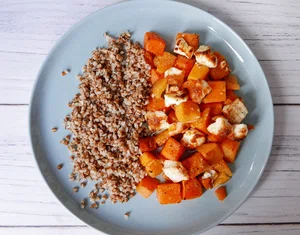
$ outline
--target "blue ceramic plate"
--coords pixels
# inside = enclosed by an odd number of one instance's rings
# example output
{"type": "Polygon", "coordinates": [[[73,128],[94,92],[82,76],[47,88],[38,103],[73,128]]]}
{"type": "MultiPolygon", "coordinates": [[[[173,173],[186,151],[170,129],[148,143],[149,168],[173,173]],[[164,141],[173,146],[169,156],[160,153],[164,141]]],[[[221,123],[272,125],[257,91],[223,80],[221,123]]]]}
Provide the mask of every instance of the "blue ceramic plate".
{"type": "Polygon", "coordinates": [[[111,6],[101,10],[89,16],[77,24],[63,36],[50,53],[40,70],[31,101],[30,116],[30,134],[34,153],[39,167],[47,183],[61,203],[76,216],[87,224],[105,233],[122,235],[131,234],[162,234],[166,235],[183,234],[198,234],[207,230],[220,223],[230,215],[244,202],[256,185],[268,160],[272,143],[273,131],[273,109],[271,97],[267,82],[263,72],[257,60],[249,48],[235,32],[222,22],[213,16],[201,10],[188,5],[172,1],[145,0],[147,1],[131,1],[111,6]],[[109,202],[98,210],[92,209],[79,209],[80,200],[90,192],[92,184],[75,194],[72,193],[72,188],[78,184],[69,181],[68,175],[71,171],[71,165],[68,159],[69,154],[67,148],[58,143],[68,132],[64,130],[62,122],[66,114],[70,113],[70,109],[66,105],[78,91],[77,87],[78,82],[75,76],[79,73],[95,47],[107,45],[102,33],[107,32],[113,35],[117,35],[126,30],[133,32],[133,39],[142,42],[145,31],[155,31],[161,34],[168,43],[168,51],[174,44],[174,39],[177,32],[194,32],[200,34],[200,43],[210,45],[213,49],[223,53],[229,62],[232,72],[238,76],[241,86],[240,94],[244,99],[249,111],[245,122],[255,124],[256,129],[250,133],[248,137],[243,143],[237,159],[232,168],[234,175],[227,185],[229,195],[224,202],[217,201],[213,190],[204,193],[202,197],[196,200],[184,201],[180,204],[163,206],[157,202],[155,193],[147,200],[138,195],[127,203],[114,205],[109,202]],[[71,68],[71,73],[63,78],[60,73],[67,68],[71,68]],[[123,216],[126,211],[131,211],[130,219],[126,221],[123,216]],[[62,170],[58,171],[55,166],[63,162],[65,164],[62,170]],[[56,126],[60,128],[57,133],[52,133],[51,128],[56,126]]]}

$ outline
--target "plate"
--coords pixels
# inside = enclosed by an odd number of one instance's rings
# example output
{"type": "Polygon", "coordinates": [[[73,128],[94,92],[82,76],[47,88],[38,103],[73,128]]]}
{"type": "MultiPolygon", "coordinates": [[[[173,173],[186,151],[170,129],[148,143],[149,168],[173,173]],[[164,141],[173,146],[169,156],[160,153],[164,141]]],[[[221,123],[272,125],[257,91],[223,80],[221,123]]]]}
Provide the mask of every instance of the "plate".
{"type": "Polygon", "coordinates": [[[197,8],[174,1],[145,0],[147,1],[130,1],[108,7],[90,15],[71,28],[59,41],[49,54],[38,75],[32,97],[30,109],[30,133],[33,150],[37,163],[45,180],[59,201],[76,216],[87,224],[105,233],[122,235],[137,234],[199,234],[220,223],[236,210],[246,199],[254,188],[262,173],[269,157],[272,143],[274,119],[272,100],[265,76],[257,60],[249,48],[237,34],[219,19],[197,8]],[[244,99],[250,113],[244,122],[254,124],[255,128],[243,143],[238,157],[232,168],[234,175],[227,185],[228,196],[224,202],[218,201],[213,190],[204,193],[202,197],[196,200],[184,201],[180,204],[163,206],[156,201],[155,193],[147,200],[138,195],[127,203],[114,205],[109,202],[102,206],[97,210],[88,208],[83,211],[80,207],[80,200],[88,195],[93,185],[89,184],[86,188],[81,188],[78,193],[74,194],[71,189],[79,183],[69,181],[68,176],[72,169],[68,158],[70,154],[65,146],[60,144],[60,140],[68,133],[64,128],[62,123],[66,114],[70,113],[70,109],[66,105],[78,91],[78,81],[76,77],[95,47],[107,45],[103,36],[106,31],[113,35],[117,35],[129,29],[133,34],[133,39],[143,43],[143,36],[146,31],[155,31],[161,34],[168,43],[167,49],[171,50],[177,32],[194,32],[200,34],[200,43],[210,45],[213,49],[222,53],[227,58],[233,73],[239,77],[241,86],[240,94],[244,99]],[[61,72],[68,68],[72,70],[69,75],[62,77],[61,72]],[[130,219],[126,221],[123,214],[131,211],[130,219]],[[59,171],[55,168],[59,163],[64,163],[64,167],[59,171]],[[50,131],[53,127],[60,128],[55,134],[50,131]]]}

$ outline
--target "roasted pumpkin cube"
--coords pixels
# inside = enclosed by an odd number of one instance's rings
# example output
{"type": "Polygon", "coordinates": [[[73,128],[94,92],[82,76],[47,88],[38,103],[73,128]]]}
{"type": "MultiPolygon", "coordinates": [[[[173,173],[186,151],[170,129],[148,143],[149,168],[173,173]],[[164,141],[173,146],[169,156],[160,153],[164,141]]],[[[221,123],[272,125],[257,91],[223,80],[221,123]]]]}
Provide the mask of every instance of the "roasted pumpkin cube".
{"type": "Polygon", "coordinates": [[[208,134],[207,139],[209,142],[218,143],[222,142],[224,139],[223,137],[216,135],[212,134],[208,134]]]}
{"type": "Polygon", "coordinates": [[[211,91],[203,100],[204,103],[224,102],[226,99],[226,82],[222,81],[216,81],[212,82],[207,82],[209,86],[210,86],[212,90],[211,91]]]}
{"type": "Polygon", "coordinates": [[[153,177],[153,178],[161,174],[162,172],[162,166],[163,168],[161,161],[158,159],[156,159],[156,160],[150,163],[145,167],[146,171],[147,172],[149,176],[153,177]]]}
{"type": "Polygon", "coordinates": [[[200,63],[195,63],[191,71],[188,76],[188,80],[203,80],[207,79],[207,77],[209,73],[209,68],[207,66],[199,64],[200,63]]]}
{"type": "Polygon", "coordinates": [[[148,64],[152,67],[150,68],[154,68],[155,66],[153,61],[153,57],[150,52],[146,51],[145,52],[144,57],[147,64],[148,64]]]}
{"type": "Polygon", "coordinates": [[[200,104],[204,98],[206,96],[210,93],[212,89],[211,88],[205,80],[188,80],[183,84],[182,88],[184,88],[188,89],[189,93],[189,97],[192,101],[197,103],[200,104]]]}
{"type": "Polygon", "coordinates": [[[164,48],[165,50],[166,43],[162,37],[156,33],[152,32],[146,32],[144,36],[144,46],[145,50],[150,52],[156,55],[162,55],[164,52],[164,48]]]}
{"type": "Polygon", "coordinates": [[[214,68],[210,69],[210,76],[212,80],[219,80],[223,78],[229,74],[230,73],[230,69],[227,61],[226,60],[224,56],[217,52],[214,52],[214,54],[217,58],[217,66],[214,68]]]}
{"type": "Polygon", "coordinates": [[[146,107],[147,110],[150,111],[161,111],[166,109],[165,104],[165,102],[163,98],[160,98],[150,97],[149,102],[146,107]]]}
{"type": "Polygon", "coordinates": [[[140,160],[141,164],[142,165],[146,168],[145,169],[149,176],[154,177],[155,177],[161,174],[162,172],[162,165],[161,161],[154,156],[154,155],[149,152],[145,152],[140,156],[140,160]]]}
{"type": "Polygon", "coordinates": [[[223,153],[221,149],[218,144],[214,143],[205,143],[207,144],[203,144],[197,148],[198,152],[201,153],[209,164],[214,164],[218,162],[223,159],[224,154],[223,153]]]}
{"type": "Polygon", "coordinates": [[[196,121],[201,118],[200,117],[201,113],[200,114],[200,109],[198,104],[189,100],[185,102],[178,105],[174,105],[176,106],[174,107],[176,116],[179,121],[185,123],[191,123],[196,121]]]}
{"type": "Polygon", "coordinates": [[[213,169],[220,173],[224,173],[229,176],[231,177],[232,175],[231,169],[229,167],[223,159],[219,161],[220,162],[215,163],[212,165],[213,169]]]}
{"type": "Polygon", "coordinates": [[[158,80],[163,78],[164,76],[163,75],[158,73],[155,68],[154,70],[152,67],[151,72],[151,76],[150,80],[152,84],[153,84],[158,80]]]}
{"type": "Polygon", "coordinates": [[[227,196],[226,187],[224,186],[223,186],[219,187],[219,188],[215,190],[215,194],[220,201],[223,201],[227,196]]]}
{"type": "Polygon", "coordinates": [[[211,122],[210,109],[211,108],[206,108],[202,113],[200,119],[195,122],[191,123],[191,127],[196,128],[200,131],[205,134],[209,134],[209,131],[208,133],[207,128],[211,122]]]}
{"type": "Polygon", "coordinates": [[[232,102],[237,99],[239,98],[234,92],[233,90],[227,90],[226,93],[226,98],[232,101],[232,102]]]}
{"type": "Polygon", "coordinates": [[[176,40],[180,38],[183,38],[188,44],[188,45],[193,47],[195,51],[196,50],[197,50],[199,46],[199,38],[200,38],[198,34],[192,33],[178,33],[176,36],[176,40]]]}
{"type": "Polygon", "coordinates": [[[201,154],[196,152],[189,157],[182,161],[182,165],[187,169],[191,178],[194,178],[200,174],[206,171],[211,169],[211,167],[203,157],[201,154]]]}
{"type": "Polygon", "coordinates": [[[230,177],[228,176],[224,173],[220,173],[217,178],[213,181],[213,187],[215,188],[221,185],[222,184],[224,184],[230,180],[230,177]]]}
{"type": "Polygon", "coordinates": [[[184,71],[184,76],[187,77],[191,71],[195,63],[195,59],[189,59],[181,55],[178,55],[176,59],[174,67],[178,68],[179,69],[184,71]]]}
{"type": "Polygon", "coordinates": [[[136,188],[137,193],[138,193],[145,198],[147,198],[151,196],[151,195],[155,190],[156,189],[159,182],[156,178],[152,178],[149,176],[145,176],[139,183],[136,188]]]}
{"type": "Polygon", "coordinates": [[[182,181],[182,195],[184,200],[186,200],[198,198],[203,194],[202,186],[200,182],[199,182],[196,178],[185,181],[182,181]]]}
{"type": "Polygon", "coordinates": [[[152,153],[148,152],[144,152],[140,157],[139,159],[142,166],[143,165],[145,167],[151,163],[151,162],[156,160],[157,159],[152,153]]]}
{"type": "Polygon", "coordinates": [[[167,141],[161,152],[161,155],[170,160],[178,161],[185,151],[185,149],[183,145],[174,139],[175,138],[170,137],[167,141]]]}
{"type": "Polygon", "coordinates": [[[174,110],[171,110],[169,114],[168,115],[168,123],[172,124],[173,123],[177,123],[178,121],[178,119],[177,118],[174,110]]]}
{"type": "Polygon", "coordinates": [[[150,137],[143,138],[139,138],[139,147],[142,153],[152,151],[156,149],[157,147],[157,145],[155,141],[154,137],[150,136],[150,137]]]}
{"type": "Polygon", "coordinates": [[[239,150],[240,144],[240,142],[228,139],[227,137],[220,145],[222,150],[224,154],[224,159],[226,162],[233,163],[235,161],[237,154],[239,150]]]}
{"type": "Polygon", "coordinates": [[[164,51],[162,55],[157,55],[154,59],[154,63],[157,68],[157,71],[162,74],[163,73],[174,65],[176,60],[176,56],[172,55],[172,54],[164,51]]]}
{"type": "Polygon", "coordinates": [[[169,139],[170,135],[168,130],[165,130],[161,132],[154,136],[155,142],[156,142],[158,146],[160,146],[164,145],[167,141],[169,139]]]}
{"type": "Polygon", "coordinates": [[[204,179],[200,178],[199,179],[199,180],[203,186],[206,190],[213,188],[212,187],[211,179],[209,178],[204,179]]]}
{"type": "Polygon", "coordinates": [[[218,102],[214,103],[210,103],[206,104],[202,103],[200,105],[200,109],[202,110],[206,110],[204,109],[210,108],[210,113],[211,117],[218,116],[218,115],[222,115],[222,110],[223,106],[221,102],[218,102]]]}
{"type": "Polygon", "coordinates": [[[158,80],[153,84],[152,91],[152,95],[153,93],[154,97],[158,99],[162,97],[163,92],[166,90],[167,84],[167,79],[165,78],[163,78],[158,80]]]}
{"type": "Polygon", "coordinates": [[[229,74],[229,75],[225,77],[226,87],[227,90],[239,90],[240,88],[240,86],[235,75],[229,74]]]}
{"type": "Polygon", "coordinates": [[[162,184],[159,184],[157,187],[157,200],[158,200],[160,204],[171,204],[180,203],[182,199],[181,186],[181,184],[179,183],[166,183],[162,184]]]}

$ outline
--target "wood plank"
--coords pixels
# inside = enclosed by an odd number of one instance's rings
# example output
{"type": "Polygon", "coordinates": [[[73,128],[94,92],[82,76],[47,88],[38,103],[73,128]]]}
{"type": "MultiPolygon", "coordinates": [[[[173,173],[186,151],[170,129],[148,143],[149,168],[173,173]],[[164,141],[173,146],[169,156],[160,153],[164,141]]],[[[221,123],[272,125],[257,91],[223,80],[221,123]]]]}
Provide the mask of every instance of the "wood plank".
{"type": "MultiPolygon", "coordinates": [[[[40,175],[34,161],[29,144],[28,135],[27,116],[28,106],[0,106],[0,121],[1,125],[0,140],[0,180],[1,190],[7,194],[0,194],[1,205],[0,214],[0,226],[18,226],[22,225],[26,226],[63,225],[83,225],[80,221],[69,213],[57,200],[50,191],[40,175]]],[[[269,223],[300,222],[300,208],[297,206],[300,198],[300,194],[299,190],[300,184],[300,162],[298,158],[300,154],[300,129],[297,118],[300,114],[300,106],[275,106],[276,127],[274,144],[270,160],[262,178],[255,190],[247,201],[231,216],[224,223],[228,224],[247,223],[269,223]]]]}
{"type": "MultiPolygon", "coordinates": [[[[0,52],[0,63],[2,66],[0,73],[0,104],[28,104],[35,79],[39,69],[46,55],[40,54],[16,53],[0,52]]],[[[274,103],[279,104],[300,103],[300,81],[299,77],[300,71],[300,61],[262,61],[260,62],[268,80],[274,103]]]]}
{"type": "MultiPolygon", "coordinates": [[[[220,225],[202,234],[205,235],[241,235],[239,234],[248,235],[258,234],[261,235],[276,235],[280,234],[291,235],[299,235],[300,231],[300,225],[296,224],[297,225],[260,225],[246,226],[248,225],[240,226],[224,226],[220,225]]],[[[82,234],[97,235],[104,234],[86,226],[80,226],[76,227],[10,227],[0,228],[0,234],[20,235],[18,234],[27,235],[40,234],[47,235],[51,235],[55,234],[66,235],[82,234]]]]}
{"type": "MultiPolygon", "coordinates": [[[[299,42],[300,33],[299,26],[299,14],[300,1],[288,0],[283,2],[279,0],[273,1],[266,0],[262,1],[258,0],[249,1],[231,0],[210,1],[200,0],[195,1],[181,0],[211,13],[222,20],[234,29],[248,44],[255,53],[259,60],[295,60],[299,58],[300,51],[299,42]]],[[[34,1],[26,0],[24,1],[7,1],[0,9],[0,15],[3,15],[0,25],[0,51],[19,52],[46,54],[62,34],[66,32],[71,26],[89,14],[108,5],[123,1],[121,0],[104,0],[100,1],[96,0],[87,0],[84,5],[80,0],[69,1],[62,4],[60,0],[56,0],[49,2],[45,0],[34,1]]]]}

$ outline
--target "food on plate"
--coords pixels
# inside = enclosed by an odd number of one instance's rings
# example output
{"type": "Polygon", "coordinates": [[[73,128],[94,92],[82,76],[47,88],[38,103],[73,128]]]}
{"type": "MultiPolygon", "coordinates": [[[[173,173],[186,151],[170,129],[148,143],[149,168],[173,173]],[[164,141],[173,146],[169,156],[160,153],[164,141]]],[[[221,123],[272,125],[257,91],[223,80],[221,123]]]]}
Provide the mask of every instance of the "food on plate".
{"type": "Polygon", "coordinates": [[[233,175],[230,166],[236,160],[241,143],[254,128],[243,123],[248,111],[242,98],[236,95],[234,91],[242,89],[236,76],[232,74],[226,58],[208,45],[201,44],[200,35],[193,33],[177,33],[172,52],[166,51],[166,41],[156,32],[146,32],[144,36],[144,49],[138,44],[130,41],[130,33],[123,33],[117,39],[105,34],[109,48],[100,48],[95,50],[83,69],[83,74],[79,76],[79,92],[69,105],[72,109],[71,115],[65,118],[65,127],[73,133],[72,139],[68,134],[62,141],[74,155],[72,159],[74,166],[71,176],[73,180],[91,179],[98,182],[89,196],[94,203],[89,207],[98,208],[99,191],[109,190],[111,202],[127,202],[136,192],[145,198],[149,198],[155,192],[159,204],[172,204],[201,197],[205,190],[216,188],[215,193],[219,200],[225,200],[227,193],[224,184],[230,180],[233,175]],[[157,179],[161,175],[164,180],[157,179]]]}
{"type": "MultiPolygon", "coordinates": [[[[152,132],[151,139],[142,138],[140,148],[143,153],[140,158],[142,164],[146,166],[144,156],[150,154],[152,162],[155,158],[162,163],[162,176],[165,181],[158,184],[156,192],[158,202],[162,204],[169,204],[178,203],[184,200],[199,198],[207,190],[217,188],[215,192],[219,200],[224,200],[227,195],[225,186],[221,186],[230,180],[233,174],[230,165],[236,160],[240,146],[240,142],[246,138],[252,126],[243,123],[248,111],[243,100],[234,93],[241,89],[236,76],[231,73],[229,64],[224,56],[207,45],[199,44],[199,35],[191,33],[177,33],[173,49],[174,55],[166,50],[157,54],[152,52],[154,64],[151,68],[151,82],[153,86],[150,102],[147,109],[152,112],[147,112],[146,117],[149,128],[152,132]],[[160,105],[154,105],[155,101],[160,105]]],[[[149,36],[147,32],[145,38],[149,36]]]]}

